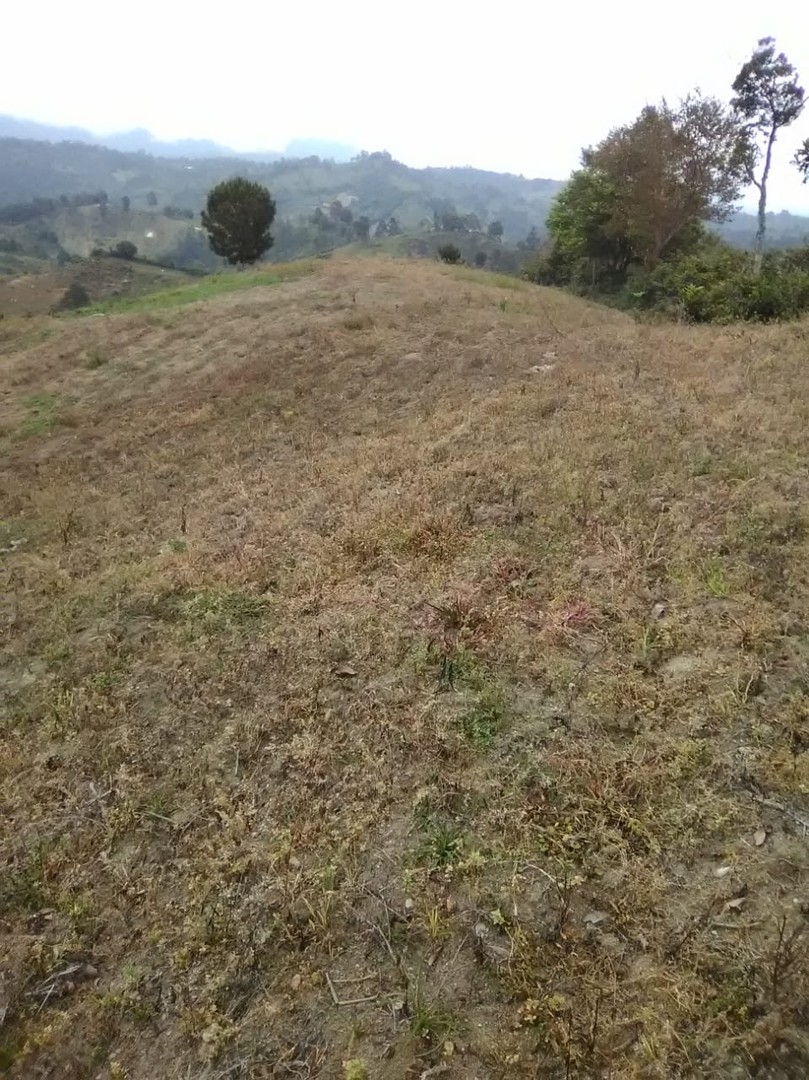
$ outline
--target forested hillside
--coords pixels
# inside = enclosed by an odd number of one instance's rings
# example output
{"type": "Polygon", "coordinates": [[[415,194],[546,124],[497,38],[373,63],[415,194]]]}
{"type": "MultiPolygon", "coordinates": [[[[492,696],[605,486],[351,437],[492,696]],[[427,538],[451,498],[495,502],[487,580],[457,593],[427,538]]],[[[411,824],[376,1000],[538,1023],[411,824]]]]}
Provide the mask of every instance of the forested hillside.
{"type": "MultiPolygon", "coordinates": [[[[544,178],[533,179],[466,167],[415,169],[395,160],[386,152],[362,153],[348,163],[312,157],[266,162],[223,157],[158,157],[72,141],[54,143],[32,139],[0,138],[0,256],[9,270],[8,257],[18,252],[51,259],[66,254],[84,256],[122,241],[134,243],[141,255],[187,267],[210,268],[217,265],[199,228],[198,216],[210,188],[223,179],[238,174],[268,186],[277,202],[275,242],[269,258],[279,260],[308,255],[358,241],[395,239],[395,251],[430,256],[448,233],[469,262],[483,254],[494,268],[513,270],[546,237],[546,221],[554,197],[565,186],[562,181],[544,178]]],[[[809,232],[809,220],[785,212],[769,215],[767,246],[786,247],[801,245],[809,232]]],[[[716,227],[725,240],[737,247],[752,246],[756,225],[753,215],[740,214],[716,227]]]]}

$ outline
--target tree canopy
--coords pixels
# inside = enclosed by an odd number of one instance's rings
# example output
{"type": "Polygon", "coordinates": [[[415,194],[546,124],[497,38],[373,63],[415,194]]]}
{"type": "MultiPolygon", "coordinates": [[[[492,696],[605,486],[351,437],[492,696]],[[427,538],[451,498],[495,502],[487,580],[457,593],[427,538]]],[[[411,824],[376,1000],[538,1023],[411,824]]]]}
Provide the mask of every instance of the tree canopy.
{"type": "Polygon", "coordinates": [[[633,262],[652,270],[668,253],[694,241],[706,221],[724,221],[730,214],[744,182],[744,161],[740,150],[739,125],[719,100],[694,93],[673,107],[666,102],[646,107],[633,123],[614,129],[599,145],[582,152],[583,166],[555,200],[547,222],[554,248],[545,263],[545,273],[555,280],[597,283],[620,282],[633,262]]]}
{"type": "Polygon", "coordinates": [[[731,214],[744,182],[744,162],[740,151],[739,128],[733,117],[717,99],[689,94],[675,109],[663,101],[659,105],[646,107],[632,124],[613,130],[599,146],[583,154],[584,166],[598,173],[612,192],[612,207],[606,235],[623,237],[638,260],[648,267],[656,265],[673,242],[696,221],[722,221],[731,214]]]}
{"type": "Polygon", "coordinates": [[[219,183],[209,192],[206,210],[202,212],[202,224],[208,233],[210,248],[232,265],[253,264],[269,250],[273,243],[270,228],[274,220],[276,207],[267,188],[241,177],[219,183]]]}

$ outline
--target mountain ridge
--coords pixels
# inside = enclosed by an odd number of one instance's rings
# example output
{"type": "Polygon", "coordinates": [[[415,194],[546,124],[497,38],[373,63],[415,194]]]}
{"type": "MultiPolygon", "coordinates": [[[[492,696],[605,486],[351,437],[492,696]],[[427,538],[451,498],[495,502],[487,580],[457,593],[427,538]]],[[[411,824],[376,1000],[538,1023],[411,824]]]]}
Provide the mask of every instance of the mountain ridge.
{"type": "Polygon", "coordinates": [[[359,151],[354,147],[335,140],[296,137],[287,142],[283,150],[269,148],[240,151],[211,139],[184,138],[173,140],[160,140],[148,129],[140,127],[124,131],[101,134],[79,126],[50,124],[0,113],[0,138],[14,138],[53,142],[69,141],[101,146],[125,152],[142,152],[162,157],[197,158],[220,157],[268,162],[280,160],[286,157],[303,157],[315,154],[338,161],[347,161],[359,151]]]}

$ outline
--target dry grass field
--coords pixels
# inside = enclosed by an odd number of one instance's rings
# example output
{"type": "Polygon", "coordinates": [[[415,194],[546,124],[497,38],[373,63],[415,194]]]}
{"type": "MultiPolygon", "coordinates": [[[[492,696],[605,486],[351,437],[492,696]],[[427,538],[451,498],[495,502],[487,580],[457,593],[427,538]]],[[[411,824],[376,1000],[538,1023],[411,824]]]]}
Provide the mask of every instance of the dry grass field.
{"type": "Polygon", "coordinates": [[[809,481],[809,325],[727,329],[644,325],[560,293],[438,264],[354,259],[289,270],[289,281],[214,295],[202,302],[91,316],[5,320],[0,325],[0,634],[0,1072],[16,1080],[223,1080],[306,1077],[384,1080],[560,1078],[801,1078],[809,1073],[809,481]]]}
{"type": "Polygon", "coordinates": [[[11,316],[28,317],[47,314],[59,303],[68,287],[75,282],[83,285],[94,303],[119,298],[135,298],[158,289],[186,284],[193,279],[183,272],[112,258],[95,258],[56,269],[49,269],[53,265],[41,260],[31,260],[32,271],[17,276],[0,275],[0,318],[11,316]]]}

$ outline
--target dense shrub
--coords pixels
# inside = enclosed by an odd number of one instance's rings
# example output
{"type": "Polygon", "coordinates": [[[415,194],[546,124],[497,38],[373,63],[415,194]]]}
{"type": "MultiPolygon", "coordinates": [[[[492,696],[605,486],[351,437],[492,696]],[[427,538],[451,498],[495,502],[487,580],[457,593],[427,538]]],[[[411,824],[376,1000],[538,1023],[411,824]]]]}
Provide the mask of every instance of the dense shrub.
{"type": "Polygon", "coordinates": [[[118,258],[130,261],[136,258],[138,251],[137,246],[130,241],[123,240],[117,243],[114,248],[109,253],[118,258]]]}
{"type": "Polygon", "coordinates": [[[90,297],[85,287],[78,282],[72,282],[65,292],[57,305],[57,309],[62,310],[75,310],[89,305],[91,301],[90,297]]]}
{"type": "Polygon", "coordinates": [[[723,247],[663,263],[654,271],[636,282],[628,297],[630,306],[677,315],[693,322],[767,321],[796,318],[809,309],[809,249],[800,249],[786,254],[773,253],[766,256],[760,273],[756,273],[752,254],[723,247]]]}
{"type": "Polygon", "coordinates": [[[438,247],[437,252],[439,259],[444,262],[450,264],[456,264],[461,262],[462,256],[460,249],[455,244],[444,244],[438,247]]]}

